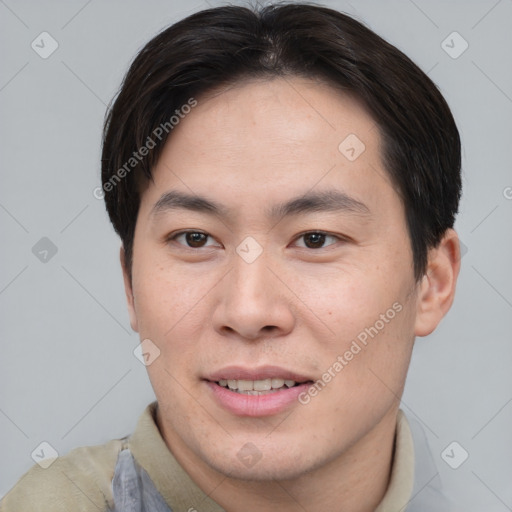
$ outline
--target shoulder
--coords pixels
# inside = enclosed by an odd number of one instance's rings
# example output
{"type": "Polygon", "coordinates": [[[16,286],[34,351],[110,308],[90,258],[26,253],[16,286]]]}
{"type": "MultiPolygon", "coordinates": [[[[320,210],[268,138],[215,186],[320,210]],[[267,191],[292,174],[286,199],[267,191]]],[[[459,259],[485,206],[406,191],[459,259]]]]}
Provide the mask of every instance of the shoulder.
{"type": "Polygon", "coordinates": [[[20,511],[43,512],[61,512],[72,510],[87,512],[91,511],[95,512],[108,510],[112,505],[112,496],[111,483],[118,455],[126,443],[126,438],[109,441],[102,445],[81,447],[73,450],[64,456],[56,458],[50,466],[45,469],[36,464],[25,474],[7,494],[0,503],[0,512],[16,512],[20,511]]]}

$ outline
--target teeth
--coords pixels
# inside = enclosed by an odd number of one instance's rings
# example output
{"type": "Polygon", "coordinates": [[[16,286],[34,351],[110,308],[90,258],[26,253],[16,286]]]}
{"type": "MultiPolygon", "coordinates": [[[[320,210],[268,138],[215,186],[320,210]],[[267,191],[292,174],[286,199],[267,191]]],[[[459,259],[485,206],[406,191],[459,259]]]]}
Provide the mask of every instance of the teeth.
{"type": "Polygon", "coordinates": [[[287,380],[279,378],[268,378],[266,379],[252,381],[250,380],[228,380],[222,379],[218,381],[218,384],[223,387],[228,387],[230,390],[242,392],[249,394],[257,395],[262,394],[259,392],[267,391],[271,392],[285,387],[290,388],[296,385],[295,380],[287,380]]]}
{"type": "Polygon", "coordinates": [[[271,382],[273,388],[275,389],[280,388],[285,384],[285,380],[283,379],[277,378],[273,378],[271,382]]]}
{"type": "Polygon", "coordinates": [[[252,391],[253,389],[253,381],[243,380],[238,380],[238,386],[237,386],[239,391],[252,391]]]}
{"type": "Polygon", "coordinates": [[[267,379],[263,380],[258,380],[253,382],[253,389],[256,391],[268,391],[272,388],[273,380],[278,380],[276,379],[267,379]]]}

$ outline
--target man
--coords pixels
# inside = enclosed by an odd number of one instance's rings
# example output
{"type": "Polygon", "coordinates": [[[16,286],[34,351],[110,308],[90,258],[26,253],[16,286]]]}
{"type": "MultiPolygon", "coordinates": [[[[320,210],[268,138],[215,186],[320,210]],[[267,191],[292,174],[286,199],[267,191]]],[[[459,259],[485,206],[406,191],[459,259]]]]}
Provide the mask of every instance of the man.
{"type": "Polygon", "coordinates": [[[132,328],[139,333],[149,375],[157,400],[145,410],[132,436],[100,446],[77,449],[55,461],[47,470],[33,467],[3,501],[2,511],[20,510],[295,511],[382,512],[448,510],[419,429],[398,409],[415,337],[431,334],[452,304],[460,259],[458,239],[453,227],[461,191],[459,135],[448,106],[431,80],[401,52],[346,15],[319,6],[287,4],[254,10],[224,6],[196,13],[164,31],[146,45],[132,64],[106,120],[102,160],[102,191],[112,223],[122,239],[121,261],[132,328]]]}

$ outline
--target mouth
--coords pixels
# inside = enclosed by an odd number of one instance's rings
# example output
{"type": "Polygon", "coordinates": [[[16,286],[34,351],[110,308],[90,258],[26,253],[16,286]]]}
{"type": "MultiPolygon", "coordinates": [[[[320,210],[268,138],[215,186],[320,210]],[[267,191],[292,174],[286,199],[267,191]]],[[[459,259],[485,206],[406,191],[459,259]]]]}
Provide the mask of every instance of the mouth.
{"type": "Polygon", "coordinates": [[[204,380],[212,393],[214,401],[224,409],[235,415],[256,417],[276,414],[299,403],[298,396],[313,384],[313,379],[278,367],[262,367],[254,369],[246,369],[238,367],[229,367],[213,374],[204,380]]]}
{"type": "Polygon", "coordinates": [[[258,380],[248,380],[222,379],[215,382],[218,385],[237,393],[253,396],[260,396],[278,392],[281,390],[285,390],[303,384],[290,379],[276,377],[274,378],[270,378],[258,380]]]}

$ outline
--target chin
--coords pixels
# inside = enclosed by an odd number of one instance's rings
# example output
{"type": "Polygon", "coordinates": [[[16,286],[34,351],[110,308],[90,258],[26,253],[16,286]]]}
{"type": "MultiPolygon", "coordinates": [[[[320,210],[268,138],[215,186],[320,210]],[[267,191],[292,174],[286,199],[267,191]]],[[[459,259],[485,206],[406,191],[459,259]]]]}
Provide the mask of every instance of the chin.
{"type": "Polygon", "coordinates": [[[264,482],[293,480],[301,477],[322,465],[318,452],[314,458],[308,459],[300,450],[296,453],[293,449],[285,450],[267,446],[261,452],[248,442],[244,454],[242,450],[233,452],[232,447],[227,448],[230,454],[205,453],[199,455],[214,470],[230,478],[243,481],[264,482]]]}
{"type": "Polygon", "coordinates": [[[271,460],[264,463],[261,461],[252,468],[244,467],[239,463],[235,466],[218,464],[218,461],[214,461],[217,467],[213,466],[217,471],[233,479],[248,482],[270,482],[292,480],[296,479],[311,471],[311,468],[302,467],[292,463],[287,463],[281,460],[271,460]],[[237,468],[233,472],[233,467],[237,468]]]}

